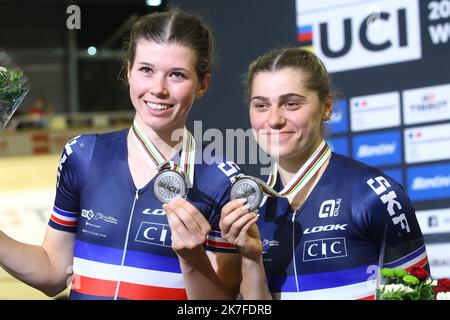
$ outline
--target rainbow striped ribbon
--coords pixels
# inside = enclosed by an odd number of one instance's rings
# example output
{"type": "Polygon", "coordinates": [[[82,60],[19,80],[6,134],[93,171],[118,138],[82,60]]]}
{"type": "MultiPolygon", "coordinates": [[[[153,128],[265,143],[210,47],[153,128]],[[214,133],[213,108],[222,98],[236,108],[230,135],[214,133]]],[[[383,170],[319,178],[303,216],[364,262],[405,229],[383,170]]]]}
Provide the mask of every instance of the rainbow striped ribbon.
{"type": "Polygon", "coordinates": [[[159,171],[165,169],[170,169],[185,174],[188,178],[188,188],[192,187],[193,184],[194,174],[195,154],[196,144],[195,140],[190,132],[184,126],[183,133],[183,141],[180,160],[180,163],[178,164],[171,160],[166,160],[139,127],[135,120],[131,129],[133,135],[132,135],[142,153],[148,161],[151,167],[159,171]]]}
{"type": "MultiPolygon", "coordinates": [[[[331,151],[327,143],[323,139],[320,144],[309,158],[287,185],[279,192],[275,191],[273,188],[276,182],[278,171],[278,166],[276,162],[272,167],[272,170],[267,182],[265,182],[260,179],[253,177],[250,178],[254,180],[261,186],[263,191],[266,195],[260,206],[264,204],[267,199],[267,196],[276,197],[285,197],[298,192],[306,185],[315,174],[331,156],[331,151]]],[[[244,175],[239,178],[245,177],[244,175]]]]}

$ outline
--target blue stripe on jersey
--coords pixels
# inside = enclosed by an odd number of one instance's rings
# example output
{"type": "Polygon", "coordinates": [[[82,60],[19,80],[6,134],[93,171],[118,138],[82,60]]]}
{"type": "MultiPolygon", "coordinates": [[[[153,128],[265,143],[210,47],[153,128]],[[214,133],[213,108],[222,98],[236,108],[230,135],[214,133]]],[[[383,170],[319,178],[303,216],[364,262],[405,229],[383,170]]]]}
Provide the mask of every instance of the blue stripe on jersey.
{"type": "MultiPolygon", "coordinates": [[[[176,256],[164,256],[162,255],[145,253],[131,250],[127,250],[125,258],[125,265],[127,266],[145,269],[178,273],[181,272],[178,259],[176,256]]],[[[75,246],[74,256],[78,258],[104,263],[116,265],[121,265],[122,262],[123,250],[114,248],[91,244],[76,239],[75,246]]]]}
{"type": "Polygon", "coordinates": [[[213,230],[209,232],[209,235],[212,236],[216,237],[221,238],[221,232],[219,231],[213,230]]]}
{"type": "Polygon", "coordinates": [[[54,212],[55,212],[63,216],[71,218],[77,218],[79,214],[78,212],[71,212],[65,211],[61,209],[57,208],[59,207],[54,206],[53,208],[54,212]]]}
{"type": "MultiPolygon", "coordinates": [[[[349,285],[368,281],[370,277],[373,277],[373,272],[368,272],[369,265],[366,266],[339,271],[302,275],[298,276],[299,287],[300,291],[304,291],[324,289],[349,285]]],[[[296,292],[297,290],[295,279],[295,276],[286,276],[282,277],[278,276],[269,278],[269,283],[271,291],[290,292],[296,292]]]]}
{"type": "Polygon", "coordinates": [[[113,297],[96,296],[92,295],[85,294],[79,293],[71,289],[69,299],[72,300],[113,300],[113,297]]]}
{"type": "Polygon", "coordinates": [[[235,248],[221,248],[210,246],[205,244],[204,246],[205,250],[212,251],[212,252],[227,253],[239,253],[239,250],[234,247],[235,248]]]}
{"type": "Polygon", "coordinates": [[[77,231],[77,226],[65,226],[58,223],[57,223],[51,219],[49,219],[48,225],[54,229],[61,231],[69,232],[72,233],[76,233],[77,231]]]}
{"type": "Polygon", "coordinates": [[[128,266],[150,270],[164,271],[166,272],[181,273],[179,261],[176,256],[166,256],[141,252],[136,251],[128,250],[125,259],[125,265],[128,266]]]}
{"type": "Polygon", "coordinates": [[[425,252],[426,251],[425,246],[426,245],[424,245],[419,248],[411,253],[400,259],[389,263],[384,264],[384,266],[382,267],[394,268],[404,264],[405,263],[419,256],[425,252]]]}

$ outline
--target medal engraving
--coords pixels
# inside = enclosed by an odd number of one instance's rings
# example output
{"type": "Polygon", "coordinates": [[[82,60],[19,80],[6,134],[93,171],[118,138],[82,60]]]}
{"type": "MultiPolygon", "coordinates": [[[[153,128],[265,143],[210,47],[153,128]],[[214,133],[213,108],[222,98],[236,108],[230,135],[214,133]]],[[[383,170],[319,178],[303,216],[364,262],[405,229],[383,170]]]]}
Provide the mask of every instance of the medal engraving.
{"type": "Polygon", "coordinates": [[[167,204],[172,200],[177,197],[184,197],[187,192],[187,185],[183,176],[179,173],[175,171],[171,170],[163,170],[158,173],[155,178],[153,189],[155,195],[161,203],[167,204]]]}
{"type": "Polygon", "coordinates": [[[246,198],[247,202],[250,206],[249,210],[252,211],[256,210],[260,205],[263,198],[263,193],[258,183],[249,177],[244,177],[246,178],[241,178],[236,181],[233,185],[231,189],[231,200],[242,198],[246,198]]]}

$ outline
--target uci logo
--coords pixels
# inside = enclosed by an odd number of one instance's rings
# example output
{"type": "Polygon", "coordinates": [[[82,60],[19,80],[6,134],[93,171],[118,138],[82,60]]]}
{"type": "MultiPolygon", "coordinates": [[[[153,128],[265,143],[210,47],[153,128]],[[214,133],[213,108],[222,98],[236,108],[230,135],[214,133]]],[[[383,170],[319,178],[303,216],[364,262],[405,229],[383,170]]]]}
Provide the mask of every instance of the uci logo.
{"type": "Polygon", "coordinates": [[[300,40],[301,46],[307,46],[312,44],[315,52],[327,67],[329,72],[337,72],[386,64],[420,59],[422,55],[421,48],[419,7],[418,3],[404,0],[392,1],[385,0],[377,3],[380,7],[367,9],[367,4],[355,4],[338,9],[329,7],[323,10],[319,14],[305,13],[304,18],[300,12],[301,21],[299,38],[306,41],[300,40]]]}

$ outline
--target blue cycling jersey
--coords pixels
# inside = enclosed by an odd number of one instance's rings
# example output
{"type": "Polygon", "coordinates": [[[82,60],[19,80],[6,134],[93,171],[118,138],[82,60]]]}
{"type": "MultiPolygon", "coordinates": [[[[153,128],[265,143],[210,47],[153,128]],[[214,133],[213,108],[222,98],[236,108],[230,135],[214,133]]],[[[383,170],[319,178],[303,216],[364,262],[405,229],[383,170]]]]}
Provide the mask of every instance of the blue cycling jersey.
{"type": "MultiPolygon", "coordinates": [[[[399,184],[378,170],[346,157],[333,153],[326,170],[300,209],[294,212],[291,208],[286,198],[269,198],[260,210],[261,216],[258,221],[263,247],[263,258],[268,280],[269,287],[275,298],[282,299],[374,299],[378,266],[404,268],[408,270],[415,266],[429,267],[422,234],[415,215],[415,211],[403,189],[399,184]]],[[[275,190],[283,190],[281,180],[278,176],[275,190]]]]}
{"type": "MultiPolygon", "coordinates": [[[[53,213],[49,222],[50,226],[59,230],[76,233],[71,294],[71,299],[186,299],[186,294],[178,259],[171,247],[171,234],[167,218],[160,203],[153,194],[153,179],[144,187],[137,190],[133,182],[128,163],[127,136],[129,128],[114,133],[79,136],[68,142],[63,153],[58,170],[57,189],[53,213]]],[[[218,225],[220,216],[221,207],[229,201],[230,178],[241,172],[233,162],[223,162],[217,157],[212,156],[205,161],[204,147],[197,147],[194,184],[188,193],[187,198],[205,217],[210,223],[212,231],[208,236],[205,249],[218,252],[237,252],[234,248],[221,238],[218,225]]]]}

